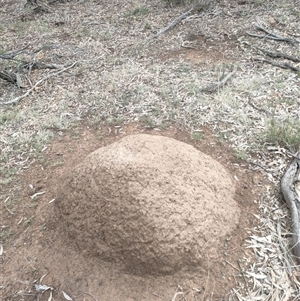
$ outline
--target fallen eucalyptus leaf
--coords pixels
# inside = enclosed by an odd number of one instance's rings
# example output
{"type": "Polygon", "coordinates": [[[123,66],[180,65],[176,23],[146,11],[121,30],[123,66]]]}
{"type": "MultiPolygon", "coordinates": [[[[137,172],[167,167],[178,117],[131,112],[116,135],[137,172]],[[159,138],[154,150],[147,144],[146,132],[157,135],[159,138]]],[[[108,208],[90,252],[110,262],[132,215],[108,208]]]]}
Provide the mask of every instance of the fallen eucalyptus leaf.
{"type": "Polygon", "coordinates": [[[35,284],[35,288],[38,293],[42,293],[48,290],[53,290],[53,288],[46,285],[35,284]]]}
{"type": "Polygon", "coordinates": [[[70,296],[63,291],[62,290],[63,295],[66,300],[71,301],[73,300],[70,296]]]}

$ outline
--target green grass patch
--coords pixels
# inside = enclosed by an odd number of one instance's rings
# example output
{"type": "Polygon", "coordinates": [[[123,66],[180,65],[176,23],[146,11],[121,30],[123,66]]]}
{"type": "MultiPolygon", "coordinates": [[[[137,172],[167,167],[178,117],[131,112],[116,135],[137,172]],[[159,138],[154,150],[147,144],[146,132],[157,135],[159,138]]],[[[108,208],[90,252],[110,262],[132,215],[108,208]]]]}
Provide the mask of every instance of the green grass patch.
{"type": "Polygon", "coordinates": [[[289,118],[283,121],[272,118],[267,126],[265,133],[265,142],[278,146],[286,148],[293,152],[298,151],[300,147],[300,119],[289,118]]]}
{"type": "Polygon", "coordinates": [[[198,141],[202,140],[204,137],[203,133],[199,132],[194,132],[192,135],[192,139],[198,141]]]}
{"type": "Polygon", "coordinates": [[[13,121],[17,118],[18,111],[13,109],[12,110],[8,110],[1,113],[0,114],[0,125],[2,125],[6,123],[6,122],[13,121]]]}
{"type": "Polygon", "coordinates": [[[135,17],[147,15],[149,11],[150,10],[146,7],[137,7],[135,8],[124,16],[128,17],[131,16],[137,16],[135,17]]]}
{"type": "Polygon", "coordinates": [[[0,242],[3,243],[12,235],[12,232],[10,228],[8,227],[6,228],[2,228],[0,234],[0,242]]]}
{"type": "Polygon", "coordinates": [[[240,150],[235,149],[234,152],[235,157],[238,159],[245,161],[247,161],[248,157],[246,153],[240,150]]]}

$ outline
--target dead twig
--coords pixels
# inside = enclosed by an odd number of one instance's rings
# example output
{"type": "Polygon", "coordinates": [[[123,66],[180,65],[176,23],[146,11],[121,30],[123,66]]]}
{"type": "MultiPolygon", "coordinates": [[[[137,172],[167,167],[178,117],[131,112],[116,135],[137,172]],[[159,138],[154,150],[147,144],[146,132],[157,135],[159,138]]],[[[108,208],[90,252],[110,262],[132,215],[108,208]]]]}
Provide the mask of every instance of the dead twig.
{"type": "Polygon", "coordinates": [[[287,155],[299,160],[300,160],[300,158],[296,152],[296,154],[292,154],[292,153],[286,150],[285,152],[287,155]]]}
{"type": "Polygon", "coordinates": [[[255,28],[267,34],[267,38],[279,41],[283,41],[294,44],[297,43],[299,43],[299,41],[292,38],[286,37],[281,36],[276,34],[269,31],[260,24],[258,23],[254,25],[257,27],[255,28]]]}
{"type": "Polygon", "coordinates": [[[256,37],[261,39],[265,39],[266,37],[266,35],[260,35],[248,32],[246,32],[246,34],[252,37],[256,37]]]}
{"type": "Polygon", "coordinates": [[[156,34],[155,34],[153,38],[158,38],[159,36],[173,28],[180,22],[186,18],[195,10],[196,6],[191,7],[189,10],[178,17],[174,20],[167,26],[162,29],[156,34]]]}
{"type": "Polygon", "coordinates": [[[213,83],[201,89],[202,92],[213,92],[220,88],[224,86],[232,76],[236,73],[237,69],[237,65],[234,65],[232,72],[228,73],[223,79],[213,83]]]}
{"type": "MultiPolygon", "coordinates": [[[[23,63],[25,64],[18,68],[19,70],[23,68],[31,70],[30,71],[30,72],[35,69],[59,69],[63,68],[63,65],[53,64],[47,64],[39,62],[31,62],[29,63],[25,62],[23,63]]],[[[20,74],[18,73],[3,71],[0,70],[0,78],[2,78],[2,79],[10,82],[17,85],[19,87],[24,87],[24,85],[22,83],[20,74]]]]}
{"type": "Polygon", "coordinates": [[[10,82],[14,84],[16,84],[17,80],[16,74],[14,73],[10,73],[6,71],[1,71],[0,69],[0,78],[2,78],[2,79],[10,82]]]}
{"type": "Polygon", "coordinates": [[[24,65],[22,65],[22,68],[31,69],[29,70],[40,69],[59,69],[63,68],[63,65],[55,64],[48,64],[40,62],[32,62],[26,63],[24,61],[24,65]]]}
{"type": "Polygon", "coordinates": [[[257,23],[258,24],[255,24],[256,29],[265,33],[265,35],[259,35],[248,32],[246,32],[249,36],[266,39],[270,39],[278,41],[282,41],[287,42],[292,44],[299,43],[299,41],[295,39],[287,37],[284,37],[271,32],[265,28],[261,25],[257,23]]]}
{"type": "Polygon", "coordinates": [[[19,102],[21,100],[26,97],[39,85],[46,80],[52,77],[59,75],[59,74],[64,72],[74,67],[78,62],[74,62],[73,64],[57,72],[53,73],[50,74],[46,76],[40,80],[28,90],[27,91],[26,93],[20,96],[15,98],[12,100],[5,102],[1,102],[0,105],[6,105],[15,104],[19,102]]]}
{"type": "Polygon", "coordinates": [[[267,110],[266,109],[257,107],[253,102],[249,100],[248,103],[248,104],[258,111],[261,112],[265,113],[268,117],[273,116],[274,114],[267,110]]]}
{"type": "Polygon", "coordinates": [[[257,47],[257,51],[258,50],[263,53],[269,56],[269,57],[276,58],[282,58],[290,60],[294,62],[300,62],[300,58],[299,58],[285,54],[286,53],[277,52],[273,52],[260,48],[257,47]]]}
{"type": "Polygon", "coordinates": [[[97,299],[90,294],[86,292],[84,292],[83,295],[87,295],[91,297],[94,301],[98,301],[98,299],[97,299]]]}
{"type": "Polygon", "coordinates": [[[240,272],[240,270],[228,261],[226,259],[225,262],[237,271],[240,272]]]}
{"type": "Polygon", "coordinates": [[[21,77],[19,73],[15,73],[11,72],[10,73],[6,71],[0,71],[0,78],[1,78],[10,82],[17,85],[20,88],[24,88],[25,86],[23,85],[21,77]]]}
{"type": "Polygon", "coordinates": [[[256,61],[270,64],[276,67],[279,67],[285,69],[289,69],[296,72],[300,72],[300,67],[296,67],[291,65],[287,63],[282,63],[284,64],[277,63],[273,61],[262,58],[256,58],[252,60],[255,61],[256,61]]]}
{"type": "Polygon", "coordinates": [[[184,293],[182,292],[176,292],[173,297],[172,300],[173,301],[175,301],[178,295],[184,295],[184,293]]]}
{"type": "Polygon", "coordinates": [[[4,206],[7,211],[12,215],[14,215],[14,213],[10,210],[9,209],[6,205],[6,201],[7,202],[9,198],[8,196],[4,202],[4,206]]]}
{"type": "Polygon", "coordinates": [[[19,54],[26,52],[24,51],[30,46],[28,45],[23,48],[19,50],[13,51],[9,53],[3,54],[0,55],[0,58],[4,59],[8,59],[10,60],[15,59],[13,58],[19,54]]]}

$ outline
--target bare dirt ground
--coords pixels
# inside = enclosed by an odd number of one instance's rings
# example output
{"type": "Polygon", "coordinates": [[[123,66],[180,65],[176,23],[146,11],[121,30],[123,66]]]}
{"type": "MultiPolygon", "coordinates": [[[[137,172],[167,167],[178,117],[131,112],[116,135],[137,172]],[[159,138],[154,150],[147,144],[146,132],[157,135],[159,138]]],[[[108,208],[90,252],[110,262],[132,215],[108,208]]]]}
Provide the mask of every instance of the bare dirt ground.
{"type": "Polygon", "coordinates": [[[299,147],[299,73],[263,62],[268,60],[281,65],[288,63],[297,67],[297,63],[284,58],[270,58],[263,50],[280,52],[299,58],[300,7],[298,1],[224,1],[214,2],[203,10],[194,12],[174,28],[154,40],[153,35],[188,9],[181,5],[170,8],[164,1],[72,1],[64,3],[55,2],[42,7],[48,11],[35,10],[36,6],[24,6],[25,1],[2,1],[0,3],[0,52],[4,54],[27,47],[14,61],[1,57],[1,70],[14,71],[22,62],[55,64],[56,70],[28,68],[19,72],[24,88],[0,79],[1,207],[1,280],[0,287],[2,300],[94,300],[296,300],[300,297],[299,270],[290,252],[290,224],[289,213],[278,189],[278,183],[290,159],[286,151],[295,152],[299,147]],[[235,198],[243,212],[238,228],[212,261],[208,261],[207,268],[188,274],[179,272],[171,276],[157,277],[152,276],[142,277],[127,274],[112,263],[93,260],[77,252],[63,239],[54,210],[57,190],[66,173],[91,152],[126,135],[141,132],[171,137],[191,144],[223,164],[231,174],[237,186],[235,198]],[[235,66],[238,70],[226,84],[210,94],[202,90],[212,83],[221,81],[235,66]],[[292,39],[288,41],[270,39],[255,25],[260,25],[279,36],[292,39]],[[42,294],[36,291],[35,283],[52,287],[42,294]],[[15,100],[42,79],[24,99],[15,100]]]}

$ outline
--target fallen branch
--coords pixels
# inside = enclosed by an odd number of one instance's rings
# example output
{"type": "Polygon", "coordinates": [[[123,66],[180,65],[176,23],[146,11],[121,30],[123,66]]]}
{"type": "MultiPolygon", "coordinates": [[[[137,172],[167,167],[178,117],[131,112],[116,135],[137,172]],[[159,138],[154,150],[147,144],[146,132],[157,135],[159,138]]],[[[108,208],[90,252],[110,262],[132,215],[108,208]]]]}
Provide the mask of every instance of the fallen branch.
{"type": "Polygon", "coordinates": [[[24,62],[24,65],[20,66],[23,68],[30,69],[30,70],[39,69],[60,69],[64,66],[63,65],[55,64],[48,64],[40,62],[28,62],[30,63],[24,62]]]}
{"type": "Polygon", "coordinates": [[[281,36],[273,33],[269,31],[261,25],[259,24],[255,24],[256,28],[261,31],[267,34],[267,37],[270,38],[275,39],[273,40],[283,41],[294,44],[297,43],[299,43],[300,42],[296,40],[291,38],[281,36]]]}
{"type": "Polygon", "coordinates": [[[159,31],[157,34],[155,34],[153,38],[157,38],[164,33],[168,31],[174,27],[180,22],[186,18],[195,10],[196,6],[191,7],[189,10],[178,17],[167,26],[159,31]]]}
{"type": "Polygon", "coordinates": [[[273,115],[274,115],[274,114],[267,110],[266,109],[257,107],[253,102],[249,100],[248,103],[248,104],[258,111],[261,112],[263,112],[269,117],[273,115]]]}
{"type": "Polygon", "coordinates": [[[213,83],[201,89],[202,92],[213,92],[220,88],[224,86],[232,76],[236,73],[237,69],[237,65],[234,65],[232,72],[228,73],[223,79],[213,83]]]}
{"type": "Polygon", "coordinates": [[[255,24],[257,30],[264,32],[267,35],[260,35],[254,34],[247,32],[246,32],[249,36],[266,39],[270,39],[278,41],[282,41],[287,42],[292,44],[299,43],[300,43],[300,41],[288,37],[284,37],[271,32],[265,28],[261,25],[259,24],[255,24]]]}
{"type": "MultiPolygon", "coordinates": [[[[60,69],[64,66],[63,65],[53,64],[48,64],[37,62],[28,63],[24,62],[24,65],[23,65],[17,69],[21,69],[23,68],[31,70],[29,71],[36,69],[47,69],[45,68],[52,69],[60,69]]],[[[18,73],[3,71],[0,70],[0,78],[2,79],[10,82],[17,85],[19,87],[25,88],[23,87],[25,87],[22,82],[20,74],[18,73]]]]}
{"type": "Polygon", "coordinates": [[[299,158],[300,153],[298,153],[296,158],[293,159],[293,160],[287,169],[281,181],[281,190],[285,200],[286,201],[291,213],[292,225],[293,238],[292,239],[292,249],[297,260],[300,264],[300,218],[299,220],[300,212],[300,195],[298,194],[300,191],[299,187],[300,181],[300,156],[299,158]]]}
{"type": "Polygon", "coordinates": [[[14,84],[16,84],[17,80],[15,73],[10,73],[6,71],[1,71],[0,69],[0,78],[2,78],[2,79],[10,82],[14,84]]]}
{"type": "Polygon", "coordinates": [[[254,58],[256,59],[252,59],[255,61],[267,63],[272,65],[276,67],[279,67],[285,69],[289,69],[296,72],[300,72],[300,67],[296,67],[291,65],[287,63],[280,64],[273,61],[268,60],[263,58],[254,58]]]}
{"type": "Polygon", "coordinates": [[[29,46],[28,44],[27,46],[19,50],[13,51],[9,53],[3,54],[0,55],[0,58],[4,59],[8,59],[10,60],[15,59],[13,58],[19,54],[24,53],[25,51],[29,46]]]}
{"type": "Polygon", "coordinates": [[[29,69],[30,71],[36,69],[60,69],[64,67],[63,65],[53,64],[48,64],[41,62],[37,62],[35,57],[33,61],[28,61],[16,59],[15,57],[23,53],[30,54],[27,50],[29,46],[27,44],[27,46],[19,50],[13,51],[3,54],[0,55],[0,59],[10,60],[18,62],[19,64],[18,66],[13,69],[15,70],[9,72],[5,70],[0,70],[0,78],[9,82],[15,84],[20,88],[20,87],[24,88],[20,74],[21,73],[23,69],[29,69]]]}
{"type": "Polygon", "coordinates": [[[252,37],[257,37],[258,38],[265,39],[266,37],[266,35],[260,35],[248,32],[246,32],[246,34],[252,37]]]}
{"type": "Polygon", "coordinates": [[[277,52],[273,52],[260,48],[257,47],[258,50],[263,53],[269,56],[269,57],[276,58],[282,58],[290,60],[294,62],[300,62],[300,58],[299,58],[285,54],[286,53],[277,52]]]}
{"type": "Polygon", "coordinates": [[[0,105],[6,105],[15,104],[19,102],[21,100],[26,97],[39,85],[46,80],[70,69],[74,67],[78,62],[74,62],[73,64],[57,72],[53,73],[50,74],[46,76],[40,80],[35,83],[26,93],[14,99],[7,102],[1,102],[0,105]]]}

